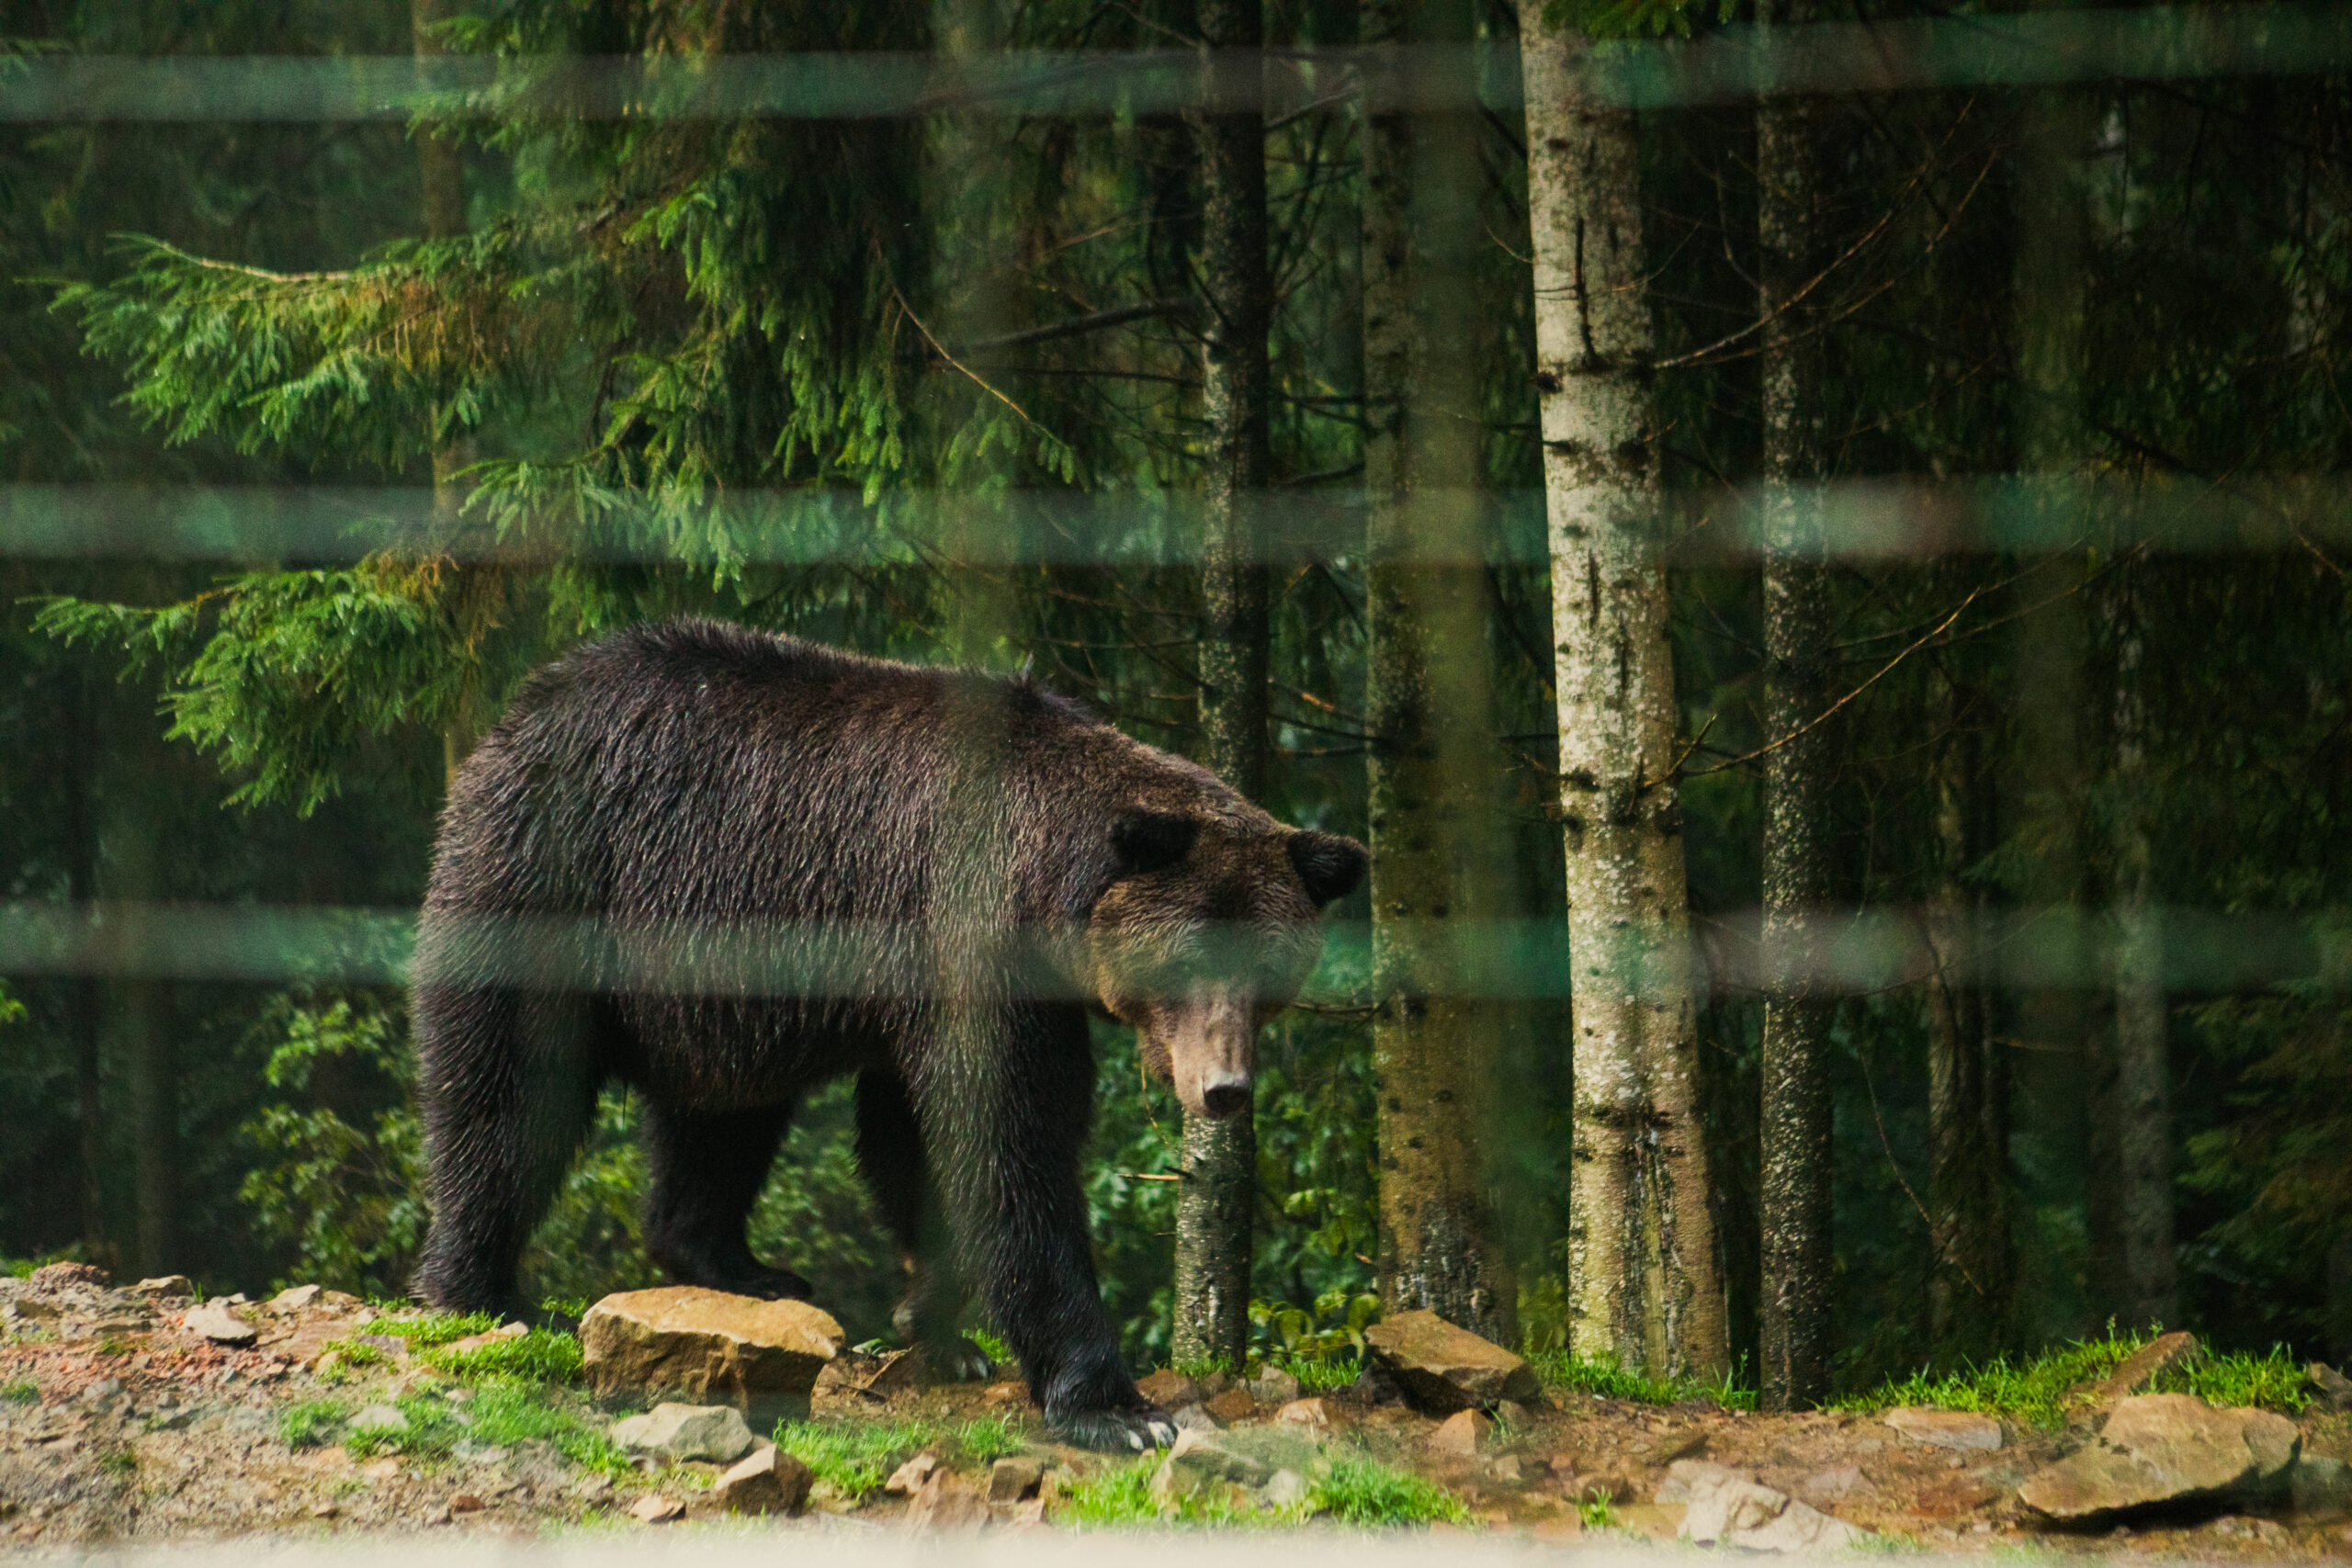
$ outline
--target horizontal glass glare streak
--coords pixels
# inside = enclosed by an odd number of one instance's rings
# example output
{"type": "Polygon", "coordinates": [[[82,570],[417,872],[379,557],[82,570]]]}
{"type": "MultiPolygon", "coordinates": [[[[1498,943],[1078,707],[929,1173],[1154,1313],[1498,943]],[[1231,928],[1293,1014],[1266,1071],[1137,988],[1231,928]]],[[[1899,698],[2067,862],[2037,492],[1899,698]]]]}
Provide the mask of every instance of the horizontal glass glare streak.
{"type": "MultiPolygon", "coordinates": [[[[1072,996],[1080,932],[1038,929],[1012,938],[904,926],[671,920],[628,924],[592,918],[475,915],[443,925],[440,973],[469,982],[688,995],[848,997],[935,995],[948,953],[978,953],[988,971],[1026,994],[1072,996]]],[[[75,975],[220,981],[401,984],[410,979],[418,924],[413,911],[357,908],[101,904],[0,902],[0,975],[17,979],[75,975]]],[[[1789,940],[1790,978],[1824,994],[1865,995],[1923,983],[1940,970],[1955,981],[2020,989],[2112,987],[2120,931],[2110,911],[2064,907],[1988,912],[1973,923],[1960,951],[1939,955],[1928,942],[1929,910],[1883,908],[1823,909],[1789,940]]],[[[1434,934],[1453,946],[1467,994],[1501,998],[1564,998],[1574,984],[1623,986],[1638,992],[1686,964],[1717,995],[1744,995],[1765,985],[1759,910],[1701,918],[1689,946],[1572,954],[1563,921],[1439,921],[1434,934]]],[[[2352,914],[2304,915],[2175,908],[2146,912],[2162,934],[2164,988],[2177,994],[2209,994],[2314,981],[2340,983],[2352,960],[2352,914]]],[[[1327,921],[1325,959],[1303,998],[1313,1006],[1352,1008],[1370,968],[1367,922],[1327,921]]],[[[1203,932],[1198,962],[1218,973],[1248,968],[1264,946],[1255,931],[1240,927],[1203,932]]]]}
{"type": "MultiPolygon", "coordinates": [[[[0,558],[153,558],[255,563],[354,561],[384,550],[544,564],[561,559],[692,563],[867,564],[945,558],[970,564],[1177,565],[1197,560],[1203,501],[1195,492],[1033,490],[989,494],[889,491],[873,506],[848,490],[731,491],[718,499],[616,495],[592,519],[533,517],[496,525],[476,516],[453,530],[435,521],[431,490],[416,488],[246,487],[0,484],[0,558]]],[[[2163,552],[2238,554],[2312,548],[2352,551],[2352,479],[2332,475],[2241,478],[2225,488],[2167,479],[2142,482],[2024,477],[1856,479],[1799,489],[1792,502],[1812,515],[1830,554],[1855,559],[1919,558],[1996,550],[2033,553],[2143,543],[2163,552]]],[[[1540,491],[1453,492],[1430,490],[1408,502],[1453,524],[1459,559],[1545,564],[1544,497],[1540,491]]],[[[1680,491],[1667,496],[1659,538],[1671,564],[1695,566],[1755,560],[1762,536],[1761,487],[1680,491]]],[[[1353,556],[1361,549],[1364,499],[1356,490],[1266,491],[1244,502],[1260,509],[1267,558],[1278,564],[1353,556]]]]}
{"type": "MultiPolygon", "coordinates": [[[[1492,51],[1480,51],[1470,72],[1419,51],[1387,47],[1272,50],[1285,69],[1261,73],[1256,51],[1037,51],[950,59],[914,53],[728,55],[703,58],[419,56],[128,57],[33,55],[0,62],[0,119],[21,121],[352,121],[516,113],[578,118],[896,118],[968,110],[1080,117],[1159,115],[1189,109],[1285,113],[1361,89],[1376,110],[1437,107],[1463,83],[1494,108],[1517,107],[1520,75],[1492,51]]],[[[2352,63],[2352,6],[2323,3],[2052,11],[1783,27],[1732,26],[1696,39],[1635,40],[1605,44],[1578,70],[1588,92],[1644,108],[1735,102],[1766,92],[1875,93],[1962,85],[2018,85],[2108,78],[2152,80],[2324,72],[2352,63]]]]}

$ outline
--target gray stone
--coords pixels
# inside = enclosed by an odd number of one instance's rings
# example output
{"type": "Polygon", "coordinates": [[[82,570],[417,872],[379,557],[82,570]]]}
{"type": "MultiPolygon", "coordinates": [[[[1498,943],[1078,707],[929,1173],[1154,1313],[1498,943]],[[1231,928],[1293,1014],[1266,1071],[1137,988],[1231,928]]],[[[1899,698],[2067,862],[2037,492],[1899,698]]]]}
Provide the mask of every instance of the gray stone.
{"type": "Polygon", "coordinates": [[[1295,1377],[1281,1368],[1270,1366],[1264,1369],[1259,1377],[1249,1380],[1246,1386],[1260,1405],[1277,1406],[1285,1405],[1300,1397],[1300,1384],[1295,1377]]]}
{"type": "Polygon", "coordinates": [[[2352,1379],[2326,1363],[2312,1361],[2306,1366],[2306,1374],[2312,1383],[2318,1402],[2324,1409],[2335,1413],[2352,1412],[2352,1379]]]}
{"type": "Polygon", "coordinates": [[[933,1472],[940,1468],[937,1457],[928,1452],[918,1452],[897,1468],[885,1483],[883,1490],[887,1494],[910,1496],[919,1492],[933,1472]]]}
{"type": "Polygon", "coordinates": [[[2183,1503],[2255,1499],[2273,1495],[2284,1484],[2300,1451],[2301,1437],[2293,1424],[2274,1414],[2250,1409],[2216,1409],[2188,1394],[2154,1394],[2120,1400],[2098,1437],[2082,1450],[2034,1474],[2019,1490],[2020,1501],[2044,1517],[2063,1522],[2086,1522],[2143,1507],[2183,1503]]]}
{"type": "Polygon", "coordinates": [[[175,1274],[141,1279],[130,1289],[141,1294],[178,1297],[193,1296],[194,1291],[192,1281],[185,1275],[175,1274]]]}
{"type": "Polygon", "coordinates": [[[754,1441],[740,1412],[730,1406],[700,1406],[663,1403],[650,1413],[616,1421],[610,1433],[615,1442],[627,1450],[665,1456],[671,1460],[731,1463],[748,1454],[754,1441]]]}
{"type": "Polygon", "coordinates": [[[988,1506],[974,1487],[944,1466],[930,1474],[913,1498],[907,1514],[907,1524],[912,1529],[945,1531],[976,1529],[989,1520],[988,1506]]]}
{"type": "Polygon", "coordinates": [[[1658,1504],[1690,1503],[1694,1487],[1713,1487],[1726,1483],[1748,1481],[1750,1477],[1719,1464],[1702,1461],[1685,1459],[1673,1461],[1668,1467],[1667,1475],[1655,1493],[1654,1501],[1658,1504]]]}
{"type": "Polygon", "coordinates": [[[257,1338],[256,1330],[233,1314],[226,1303],[215,1299],[191,1307],[182,1318],[182,1327],[212,1342],[231,1346],[249,1346],[257,1338]]]}
{"type": "Polygon", "coordinates": [[[367,1405],[355,1414],[347,1424],[348,1430],[355,1435],[379,1433],[390,1435],[406,1432],[411,1425],[404,1414],[390,1404],[379,1403],[367,1405]]]}
{"type": "Polygon", "coordinates": [[[1883,1418],[1885,1424],[1914,1441],[1928,1446],[1965,1451],[1999,1450],[2004,1440],[2000,1423],[1993,1417],[1978,1413],[1905,1407],[1889,1411],[1883,1418]]]}
{"type": "Polygon", "coordinates": [[[1685,1473],[1690,1497],[1681,1532],[1697,1544],[1719,1544],[1745,1551],[1781,1552],[1826,1552],[1851,1547],[1869,1538],[1869,1533],[1720,1466],[1702,1466],[1685,1473]]]}
{"type": "Polygon", "coordinates": [[[322,1287],[311,1283],[289,1287],[275,1295],[267,1304],[271,1309],[280,1312],[295,1312],[312,1305],[322,1292],[322,1287]]]}
{"type": "Polygon", "coordinates": [[[991,1467],[987,1490],[987,1500],[991,1504],[1009,1504],[1018,1502],[1036,1493],[1041,1485],[1046,1470],[1045,1461],[1035,1455],[1015,1455],[998,1459],[991,1467]]]}
{"type": "Polygon", "coordinates": [[[713,1486],[711,1496],[714,1503],[726,1511],[757,1514],[794,1514],[805,1505],[814,1477],[806,1464],[771,1445],[763,1445],[729,1469],[713,1486]]]}
{"type": "Polygon", "coordinates": [[[1365,1329],[1365,1340],[1383,1368],[1394,1378],[1409,1402],[1438,1414],[1491,1406],[1506,1399],[1530,1403],[1539,1396],[1537,1379],[1523,1359],[1423,1309],[1393,1315],[1365,1329]]]}
{"type": "Polygon", "coordinates": [[[1254,1489],[1268,1485],[1279,1471],[1288,1469],[1311,1478],[1325,1472],[1329,1466],[1315,1440],[1295,1427],[1266,1427],[1226,1431],[1181,1428],[1175,1443],[1155,1474],[1151,1484],[1153,1497],[1167,1504],[1215,1485],[1228,1483],[1254,1489]]]}
{"type": "Polygon", "coordinates": [[[1311,1493],[1311,1484],[1306,1476],[1295,1470],[1282,1469],[1276,1471],[1260,1490],[1260,1500],[1269,1507],[1290,1507],[1304,1504],[1311,1493]]]}
{"type": "Polygon", "coordinates": [[[2288,1475],[2289,1496],[2296,1512],[2315,1517],[2333,1517],[2352,1513],[2352,1467],[2341,1459],[2306,1454],[2300,1456],[2288,1475]]]}

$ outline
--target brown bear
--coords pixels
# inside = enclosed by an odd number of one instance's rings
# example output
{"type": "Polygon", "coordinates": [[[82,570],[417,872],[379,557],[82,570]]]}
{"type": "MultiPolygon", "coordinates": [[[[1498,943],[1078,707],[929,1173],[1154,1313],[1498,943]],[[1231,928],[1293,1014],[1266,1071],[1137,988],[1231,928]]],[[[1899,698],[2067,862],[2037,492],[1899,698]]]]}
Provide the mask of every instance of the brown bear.
{"type": "Polygon", "coordinates": [[[435,1216],[417,1287],[437,1307],[514,1311],[518,1257],[589,1125],[598,1089],[617,1078],[640,1097],[653,1180],[643,1233],[651,1256],[679,1281],[754,1295],[806,1298],[808,1282],[752,1256],[744,1224],[797,1102],[826,1080],[854,1074],[859,1162],[885,1219],[919,1266],[900,1326],[941,1365],[969,1361],[956,1323],[971,1280],[1053,1427],[1079,1444],[1136,1449],[1173,1440],[1170,1422],[1136,1393],[1098,1298],[1078,1175],[1095,1084],[1085,1009],[1097,1005],[1139,1030],[1146,1059],[1195,1114],[1247,1111],[1256,1031],[1294,996],[1320,954],[1319,908],[1358,886],[1367,856],[1352,839],[1285,827],[1193,763],[1136,741],[1029,681],[878,660],[709,621],[643,625],[582,648],[533,675],[452,783],[424,911],[413,988],[435,1216]]]}

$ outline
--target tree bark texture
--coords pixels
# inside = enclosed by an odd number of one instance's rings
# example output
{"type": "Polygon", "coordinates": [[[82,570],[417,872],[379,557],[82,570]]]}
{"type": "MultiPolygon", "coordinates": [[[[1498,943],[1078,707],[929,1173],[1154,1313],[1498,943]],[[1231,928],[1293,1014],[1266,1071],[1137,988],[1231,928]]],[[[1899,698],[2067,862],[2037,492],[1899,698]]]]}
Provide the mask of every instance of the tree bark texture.
{"type": "MultiPolygon", "coordinates": [[[[1488,1147],[1498,1051],[1497,1010],[1470,982],[1477,921],[1494,918],[1503,903],[1495,832],[1499,756],[1493,742],[1486,653],[1487,597],[1476,496],[1483,458],[1472,264],[1481,171],[1473,110],[1376,114],[1366,130],[1363,240],[1368,585],[1368,714],[1374,739],[1368,766],[1374,1011],[1373,1039],[1378,1111],[1381,1296],[1391,1312],[1423,1307],[1500,1344],[1517,1343],[1515,1282],[1499,1238],[1488,1147]]],[[[1471,12],[1463,0],[1373,0],[1363,10],[1366,42],[1459,43],[1471,38],[1471,12]]],[[[1452,69],[1430,56],[1409,57],[1405,70],[1452,69]]]]}
{"type": "MultiPolygon", "coordinates": [[[[1832,1319],[1830,1027],[1835,1005],[1811,983],[1831,889],[1828,834],[1830,728],[1813,723],[1828,706],[1829,582],[1813,486],[1824,476],[1821,341],[1799,299],[1818,268],[1821,192],[1815,100],[1774,96],[1759,105],[1757,119],[1765,529],[1762,576],[1766,753],[1762,852],[1762,940],[1767,977],[1761,1044],[1759,1314],[1760,1404],[1767,1410],[1811,1409],[1828,1395],[1832,1319]]],[[[1810,20],[1805,6],[1760,10],[1765,22],[1810,20]]]]}
{"type": "MultiPolygon", "coordinates": [[[[2062,593],[2018,622],[2018,836],[2029,851],[2027,881],[2018,889],[2027,906],[2053,915],[2043,941],[2072,982],[2024,990],[2017,996],[2017,1035],[2029,1053],[2020,1104],[2061,1149],[2083,1151],[2082,1180],[2091,1246],[2091,1320],[2104,1317],[2096,1303],[2114,1277],[2115,1151],[2112,1055],[2086,979],[2093,959],[2082,942],[2086,836],[2082,823],[2086,760],[2084,667],[2089,647],[2082,593],[2062,593]]],[[[2084,169],[2091,141],[2093,103],[2080,89],[2052,89],[2030,94],[2021,107],[2017,173],[2013,288],[2018,469],[2052,516],[2051,530],[2077,530],[2073,497],[2087,468],[2084,398],[2087,349],[2084,328],[2090,253],[2084,169]]],[[[2088,561],[2074,550],[2051,576],[2083,575],[2088,561]]]]}
{"type": "Polygon", "coordinates": [[[1548,513],[1573,994],[1575,1143],[1571,1198],[1571,1335],[1578,1353],[1662,1372],[1715,1375],[1728,1363],[1725,1311],[1696,1085],[1697,1058],[1680,811],[1675,780],[1677,722],[1649,387],[1652,333],[1645,294],[1635,126],[1631,111],[1582,96],[1570,69],[1591,47],[1580,33],[1547,25],[1543,0],[1521,0],[1542,428],[1548,513]]]}
{"type": "MultiPolygon", "coordinates": [[[[455,133],[446,136],[422,126],[415,131],[422,225],[426,239],[450,239],[465,234],[469,229],[462,141],[455,133]]],[[[452,428],[434,431],[430,456],[436,535],[447,541],[458,532],[469,486],[458,476],[477,459],[473,440],[452,428]]],[[[458,558],[447,562],[447,587],[459,625],[467,628],[469,644],[496,619],[497,567],[458,558]]],[[[486,722],[475,679],[461,683],[453,713],[442,730],[446,785],[470,753],[486,722]]],[[[450,0],[410,0],[413,48],[420,59],[447,52],[433,29],[456,14],[450,0]]]]}
{"type": "Polygon", "coordinates": [[[2007,1156],[2007,1074],[1989,998],[1973,975],[1981,959],[1982,898],[1966,875],[1990,844],[1992,814],[1963,649],[1953,648],[1935,682],[1933,705],[1934,873],[1927,903],[1926,933],[1937,964],[1928,990],[1929,1201],[1933,1263],[1928,1283],[1933,1341],[1975,1359],[1986,1359],[2000,1348],[2009,1289],[2007,1156]]]}
{"type": "MultiPolygon", "coordinates": [[[[1251,799],[1263,798],[1270,756],[1268,576],[1262,539],[1263,491],[1270,477],[1268,337],[1271,311],[1262,115],[1196,116],[1193,125],[1203,195],[1203,274],[1207,318],[1203,411],[1209,445],[1204,479],[1204,619],[1198,650],[1205,761],[1226,782],[1251,799]]],[[[1178,1204],[1172,1347],[1179,1360],[1212,1360],[1239,1369],[1247,1354],[1256,1155],[1252,1117],[1248,1113],[1223,1120],[1185,1115],[1178,1204]]],[[[1203,44],[1210,50],[1250,50],[1262,44],[1260,0],[1205,0],[1197,12],[1203,44]]]]}
{"type": "MultiPolygon", "coordinates": [[[[80,1226],[85,1256],[96,1261],[108,1257],[112,1250],[105,1205],[106,1130],[104,1119],[101,1028],[104,1009],[99,979],[90,975],[65,981],[67,1021],[74,1049],[77,1112],[80,1226]]],[[[99,852],[92,775],[101,744],[94,718],[103,691],[85,671],[74,676],[76,688],[65,706],[62,752],[67,771],[63,781],[63,830],[68,849],[68,898],[86,912],[96,899],[99,852]]]]}
{"type": "Polygon", "coordinates": [[[2116,945],[2113,1043],[2118,1278],[2112,1299],[2120,1326],[2136,1329],[2179,1322],[2175,1237],[2167,1006],[2163,979],[2163,935],[2159,912],[2151,898],[2152,841],[2143,666],[2146,642],[2137,590],[2144,569],[2129,562],[2118,567],[2109,604],[2114,636],[2112,895],[2116,945]]]}

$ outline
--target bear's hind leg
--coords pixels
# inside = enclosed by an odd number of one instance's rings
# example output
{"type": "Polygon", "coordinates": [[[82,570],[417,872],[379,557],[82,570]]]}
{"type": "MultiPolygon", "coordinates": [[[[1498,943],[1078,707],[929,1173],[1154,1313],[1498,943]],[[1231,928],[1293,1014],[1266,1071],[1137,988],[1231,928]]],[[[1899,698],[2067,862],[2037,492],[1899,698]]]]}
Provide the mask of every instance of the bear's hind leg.
{"type": "Polygon", "coordinates": [[[908,1294],[893,1313],[893,1326],[909,1344],[922,1348],[930,1370],[952,1381],[981,1381],[991,1375],[995,1367],[981,1348],[959,1331],[959,1321],[970,1292],[954,1264],[952,1241],[931,1175],[923,1140],[902,1078],[888,1067],[874,1066],[858,1074],[855,1103],[856,1150],[860,1169],[886,1224],[899,1242],[909,1280],[908,1294]]]}
{"type": "Polygon", "coordinates": [[[813,1292],[808,1281],[792,1270],[765,1266],[749,1249],[745,1231],[748,1216],[768,1175],[794,1107],[789,1104],[729,1112],[689,1112],[649,1100],[646,1104],[646,1137],[654,1181],[646,1213],[645,1240],[649,1254],[678,1282],[765,1299],[809,1300],[813,1292]]]}
{"type": "Polygon", "coordinates": [[[592,1122],[599,1077],[590,1062],[587,1010],[576,998],[451,987],[420,991],[417,1009],[420,1067],[418,1089],[426,1136],[434,1218],[415,1280],[416,1293],[443,1311],[514,1314],[524,1310],[515,1278],[519,1257],[592,1122]]]}

